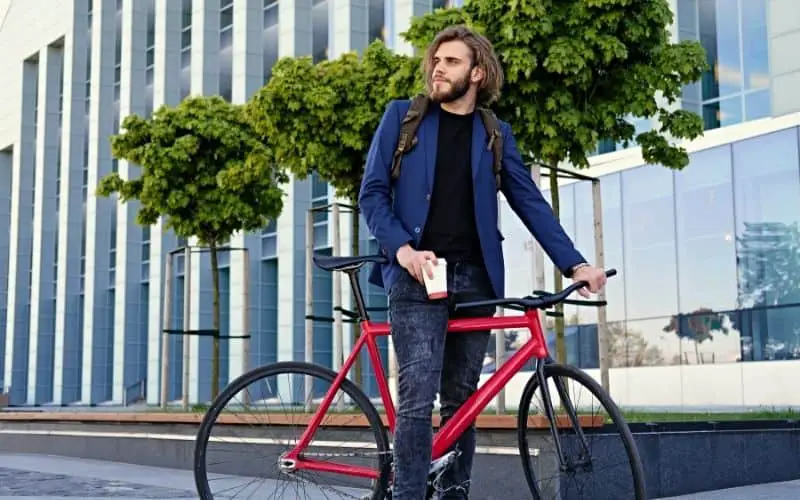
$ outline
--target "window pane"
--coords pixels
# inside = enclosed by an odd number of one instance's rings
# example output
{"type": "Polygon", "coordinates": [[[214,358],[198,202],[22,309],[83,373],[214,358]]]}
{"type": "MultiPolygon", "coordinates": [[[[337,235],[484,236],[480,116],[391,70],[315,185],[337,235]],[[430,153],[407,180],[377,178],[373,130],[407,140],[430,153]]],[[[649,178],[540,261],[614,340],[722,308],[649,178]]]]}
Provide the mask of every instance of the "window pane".
{"type": "MultiPolygon", "coordinates": [[[[608,321],[625,320],[625,280],[626,270],[623,260],[623,239],[621,174],[612,174],[601,178],[602,225],[603,233],[604,267],[617,269],[618,275],[609,279],[606,288],[606,299],[608,303],[606,308],[608,321]]],[[[592,221],[593,213],[587,204],[591,202],[591,196],[587,197],[585,192],[578,197],[578,205],[580,224],[578,232],[579,247],[587,259],[594,263],[594,245],[592,241],[590,252],[589,245],[582,243],[589,237],[581,236],[594,229],[588,225],[588,221],[592,221]]],[[[582,322],[596,321],[596,308],[580,307],[580,315],[582,322]]]]}
{"type": "Polygon", "coordinates": [[[745,96],[745,116],[747,120],[753,120],[768,117],[771,115],[771,93],[769,89],[750,93],[745,96]]]}
{"type": "Polygon", "coordinates": [[[744,81],[745,90],[761,88],[768,88],[770,84],[769,75],[769,61],[766,10],[766,0],[745,0],[741,1],[742,37],[744,81]]]}
{"type": "Polygon", "coordinates": [[[703,105],[703,118],[706,129],[712,129],[739,123],[743,122],[742,105],[742,100],[740,96],[730,98],[703,105]]]}
{"type": "Polygon", "coordinates": [[[677,310],[677,293],[673,175],[671,171],[661,166],[643,166],[622,173],[625,264],[622,274],[625,278],[627,314],[628,319],[649,318],[674,314],[677,310]]]}
{"type": "Polygon", "coordinates": [[[742,335],[742,358],[747,361],[800,359],[800,306],[791,306],[789,307],[773,307],[764,309],[748,310],[743,311],[738,315],[740,323],[739,327],[742,335]]]}
{"type": "Polygon", "coordinates": [[[740,59],[739,17],[738,0],[699,0],[699,22],[700,40],[707,53],[710,70],[706,72],[703,78],[704,83],[703,96],[705,100],[720,97],[726,97],[741,91],[742,85],[742,79],[740,59]]]}
{"type": "Polygon", "coordinates": [[[369,41],[371,42],[377,39],[385,40],[385,29],[384,0],[369,0],[369,9],[368,13],[369,17],[369,41]]]}
{"type": "Polygon", "coordinates": [[[677,335],[673,332],[665,331],[665,327],[670,323],[670,318],[657,318],[644,320],[613,323],[609,324],[610,353],[612,366],[626,366],[631,367],[677,365],[681,363],[681,344],[677,335]]]}
{"type": "Polygon", "coordinates": [[[731,151],[729,145],[692,154],[690,166],[675,174],[677,238],[679,273],[679,300],[681,313],[690,313],[702,308],[710,308],[716,311],[735,308],[737,286],[735,256],[731,151]]]}
{"type": "Polygon", "coordinates": [[[329,14],[328,1],[326,0],[318,3],[312,7],[312,49],[313,59],[314,63],[324,60],[328,58],[329,14]]]}
{"type": "Polygon", "coordinates": [[[800,172],[798,166],[797,128],[793,128],[733,144],[736,214],[737,259],[739,267],[740,302],[742,307],[784,304],[800,302],[800,210],[800,172]]]}

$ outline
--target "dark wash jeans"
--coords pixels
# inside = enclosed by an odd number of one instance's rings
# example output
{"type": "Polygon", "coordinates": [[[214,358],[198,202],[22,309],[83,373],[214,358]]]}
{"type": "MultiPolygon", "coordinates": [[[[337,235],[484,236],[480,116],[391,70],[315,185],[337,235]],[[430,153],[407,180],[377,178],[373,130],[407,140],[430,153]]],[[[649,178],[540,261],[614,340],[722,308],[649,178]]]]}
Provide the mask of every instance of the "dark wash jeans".
{"type": "MultiPolygon", "coordinates": [[[[496,308],[473,308],[455,313],[452,307],[453,303],[490,298],[494,296],[489,278],[484,268],[470,264],[447,261],[448,299],[429,301],[425,287],[405,271],[389,291],[389,309],[392,336],[398,364],[398,407],[396,431],[394,441],[394,480],[392,500],[424,500],[428,474],[431,461],[433,404],[436,394],[440,392],[440,413],[442,426],[477,388],[490,335],[490,331],[446,334],[448,318],[493,315],[496,308]]],[[[444,475],[444,489],[448,490],[442,498],[451,499],[468,499],[469,483],[475,447],[475,428],[473,424],[455,444],[462,454],[444,475]]]]}

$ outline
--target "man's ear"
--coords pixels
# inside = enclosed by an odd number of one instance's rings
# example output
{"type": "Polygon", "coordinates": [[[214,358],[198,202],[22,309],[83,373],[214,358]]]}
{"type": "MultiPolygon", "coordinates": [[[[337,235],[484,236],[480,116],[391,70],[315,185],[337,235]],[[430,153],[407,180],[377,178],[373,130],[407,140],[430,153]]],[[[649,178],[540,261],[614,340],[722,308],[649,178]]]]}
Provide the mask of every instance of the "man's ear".
{"type": "Polygon", "coordinates": [[[471,71],[471,82],[474,83],[478,83],[482,81],[485,77],[485,73],[482,68],[478,66],[474,66],[471,71]]]}

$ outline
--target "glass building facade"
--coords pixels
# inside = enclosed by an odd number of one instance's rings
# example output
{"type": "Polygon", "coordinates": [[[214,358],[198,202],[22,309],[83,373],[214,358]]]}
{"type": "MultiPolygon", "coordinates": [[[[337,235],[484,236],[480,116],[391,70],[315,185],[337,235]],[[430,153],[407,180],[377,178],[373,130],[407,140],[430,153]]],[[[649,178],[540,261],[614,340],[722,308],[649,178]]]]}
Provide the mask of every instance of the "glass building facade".
{"type": "MultiPolygon", "coordinates": [[[[676,172],[657,165],[645,165],[601,176],[602,214],[605,268],[617,268],[619,274],[609,280],[607,288],[607,315],[612,367],[625,367],[704,364],[800,359],[800,129],[793,127],[692,153],[690,166],[676,172]]],[[[595,258],[591,183],[577,182],[560,188],[561,222],[588,260],[595,258]]],[[[565,306],[568,361],[584,368],[598,368],[596,308],[565,306]]],[[[545,265],[546,289],[553,289],[552,265],[545,265]]],[[[511,294],[527,293],[509,275],[511,294]]],[[[516,225],[512,231],[525,231],[516,225]]]]}

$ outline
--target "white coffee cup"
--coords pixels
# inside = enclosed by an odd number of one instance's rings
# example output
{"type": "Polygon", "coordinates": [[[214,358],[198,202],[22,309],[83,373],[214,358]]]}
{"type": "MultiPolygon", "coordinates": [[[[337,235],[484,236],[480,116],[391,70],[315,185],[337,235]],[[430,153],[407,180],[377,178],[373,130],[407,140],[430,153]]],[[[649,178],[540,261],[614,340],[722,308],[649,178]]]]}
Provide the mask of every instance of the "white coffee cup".
{"type": "Polygon", "coordinates": [[[428,262],[428,267],[432,270],[433,278],[429,277],[428,273],[423,269],[422,275],[423,274],[425,286],[430,299],[441,299],[446,298],[448,294],[447,287],[447,273],[446,260],[442,258],[437,258],[437,263],[435,264],[431,261],[428,262]]]}

